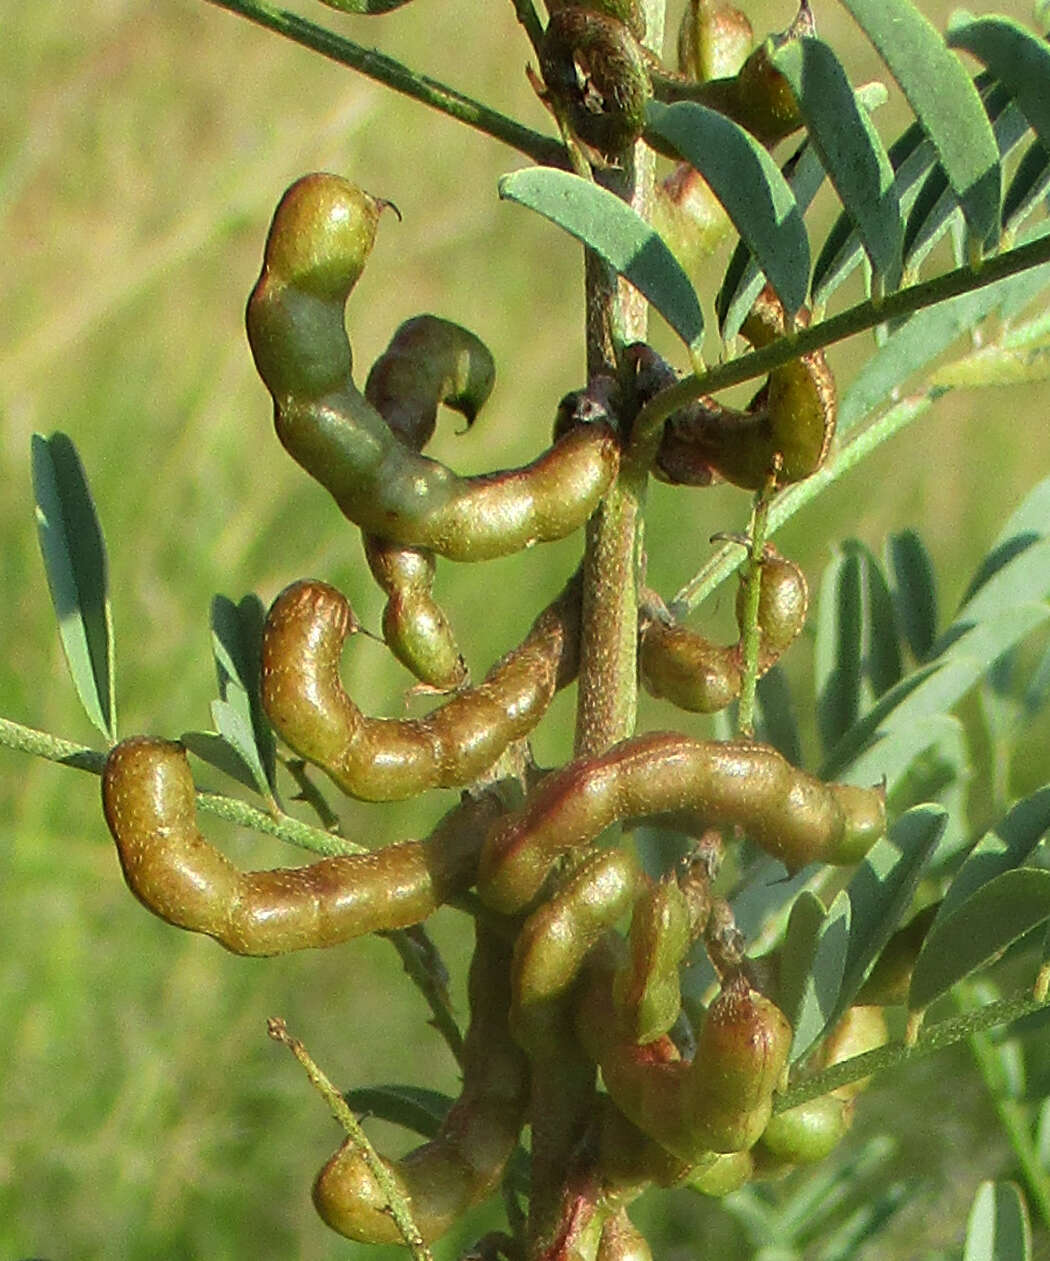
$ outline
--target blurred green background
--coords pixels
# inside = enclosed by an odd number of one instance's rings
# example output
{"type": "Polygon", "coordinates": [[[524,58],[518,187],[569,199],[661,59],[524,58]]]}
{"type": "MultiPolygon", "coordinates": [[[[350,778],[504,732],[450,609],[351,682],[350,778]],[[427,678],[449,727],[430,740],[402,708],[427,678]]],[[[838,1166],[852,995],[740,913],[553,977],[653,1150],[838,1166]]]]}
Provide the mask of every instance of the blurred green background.
{"type": "MultiPolygon", "coordinates": [[[[519,463],[538,452],[561,394],[582,384],[581,261],[576,244],[495,194],[496,177],[525,163],[518,154],[199,0],[16,5],[5,3],[0,47],[0,475],[0,585],[4,598],[0,714],[86,743],[94,740],[66,677],[37,552],[28,471],[30,433],[65,429],[81,449],[110,547],[121,734],[204,728],[214,687],[207,620],[210,595],[257,592],[267,603],[285,583],[308,573],[339,584],[372,629],[381,610],[352,529],[281,451],[270,430],[269,401],[251,366],[241,321],[271,211],[283,187],[307,169],[336,169],[400,206],[403,224],[388,216],[348,314],[359,372],[367,368],[402,318],[426,309],[473,327],[488,340],[501,371],[495,394],[469,437],[444,424],[432,450],[466,472],[519,463]]],[[[290,1057],[265,1038],[266,1017],[281,1014],[340,1083],[409,1080],[455,1091],[454,1070],[388,944],[375,940],[263,962],[238,959],[150,918],[127,894],[98,808],[95,778],[0,749],[0,1002],[5,1040],[0,1086],[0,1258],[335,1258],[394,1255],[341,1242],[315,1218],[306,1193],[314,1170],[339,1141],[336,1127],[290,1057]]],[[[878,550],[889,530],[919,527],[938,565],[945,613],[1007,512],[1050,465],[1045,389],[954,396],[789,525],[781,541],[815,580],[834,540],[852,534],[878,550]]],[[[903,1170],[922,1180],[926,1194],[875,1256],[918,1257],[957,1241],[976,1182],[1010,1167],[964,1052],[915,1068],[863,1100],[858,1137],[904,1124],[903,1170]]],[[[386,18],[350,19],[313,5],[308,15],[546,130],[523,71],[530,53],[508,0],[421,0],[386,18]]],[[[477,674],[515,641],[576,562],[578,539],[477,568],[440,569],[439,588],[477,674]]],[[[648,535],[651,582],[669,596],[707,559],[711,531],[744,527],[748,505],[740,491],[676,492],[654,486],[648,535]]],[[[649,1198],[639,1212],[661,1258],[743,1255],[737,1230],[710,1205],[682,1193],[649,1198]]],[[[362,640],[347,654],[346,683],[371,712],[401,714],[408,680],[376,644],[362,640]]],[[[423,834],[442,807],[437,795],[402,807],[345,806],[346,831],[371,843],[423,834]]],[[[841,9],[824,0],[816,18],[860,82],[880,73],[841,9]]],[[[211,827],[239,864],[257,866],[300,860],[282,846],[211,827]]],[[[463,921],[447,911],[433,921],[462,1007],[463,921]]],[[[542,761],[565,756],[573,702],[564,696],[536,743],[542,761]]],[[[793,15],[790,0],[749,3],[756,31],[780,30],[793,15]]],[[[880,111],[884,135],[896,136],[909,115],[897,99],[880,111]]],[[[705,729],[648,701],[642,721],[705,729]]],[[[449,1258],[490,1219],[482,1214],[436,1252],[449,1258]]],[[[868,343],[831,356],[844,380],[868,343]]],[[[722,593],[708,623],[725,630],[732,602],[722,593]]],[[[701,278],[710,301],[726,251],[701,278]]],[[[829,199],[815,209],[815,238],[834,212],[829,199]]],[[[927,2],[923,9],[942,27],[951,5],[927,2]]],[[[658,346],[675,350],[664,328],[653,329],[658,346]]],[[[1026,3],[997,6],[1027,20],[1026,3]]],[[[792,668],[805,680],[805,645],[792,668]]]]}

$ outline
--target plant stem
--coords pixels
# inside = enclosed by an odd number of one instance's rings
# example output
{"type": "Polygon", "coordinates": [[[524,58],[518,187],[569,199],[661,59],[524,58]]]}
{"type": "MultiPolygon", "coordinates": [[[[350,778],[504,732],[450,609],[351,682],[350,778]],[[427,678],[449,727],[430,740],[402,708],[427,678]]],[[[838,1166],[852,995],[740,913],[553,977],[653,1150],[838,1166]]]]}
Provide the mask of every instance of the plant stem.
{"type": "Polygon", "coordinates": [[[419,1261],[433,1261],[433,1257],[412,1217],[410,1205],[400,1190],[385,1163],[376,1153],[353,1112],[341,1094],[314,1061],[301,1041],[290,1034],[283,1019],[276,1017],[268,1021],[269,1036],[289,1048],[305,1070],[310,1081],[326,1100],[333,1114],[353,1143],[358,1148],[369,1171],[386,1200],[392,1217],[412,1257],[419,1261]]]}
{"type": "Polygon", "coordinates": [[[262,0],[207,0],[212,4],[236,13],[336,62],[347,66],[494,138],[540,163],[563,167],[566,162],[564,150],[558,142],[533,130],[440,82],[407,68],[399,62],[373,49],[367,49],[291,12],[271,6],[262,0]]]}
{"type": "MultiPolygon", "coordinates": [[[[313,827],[286,814],[271,815],[238,799],[215,793],[197,791],[196,802],[199,809],[230,822],[280,839],[289,843],[326,856],[335,856],[367,853],[369,848],[313,827]]],[[[98,775],[103,771],[106,755],[89,747],[73,743],[4,718],[0,718],[0,745],[98,775]]]]}
{"type": "Polygon", "coordinates": [[[1048,1007],[1048,998],[1035,998],[1027,991],[1016,997],[997,1001],[926,1027],[915,1043],[910,1046],[897,1042],[840,1062],[798,1083],[774,1099],[774,1111],[778,1113],[825,1094],[836,1088],[885,1070],[899,1067],[914,1060],[945,1048],[984,1030],[1007,1024],[1048,1007]]]}
{"type": "Polygon", "coordinates": [[[763,558],[768,531],[772,484],[756,495],[750,530],[750,540],[744,598],[743,632],[742,639],[743,671],[738,713],[738,731],[741,736],[750,737],[754,736],[754,720],[759,648],[758,614],[761,590],[763,558]]]}
{"type": "MultiPolygon", "coordinates": [[[[770,503],[767,526],[767,538],[832,483],[848,472],[880,445],[926,412],[946,392],[942,389],[906,397],[866,428],[853,434],[848,441],[816,474],[780,492],[770,503]]],[[[740,564],[739,544],[729,543],[719,549],[711,559],[677,594],[669,606],[672,616],[682,618],[706,599],[740,564]]]]}
{"type": "Polygon", "coordinates": [[[669,415],[702,396],[769,373],[772,369],[884,323],[991,285],[1050,261],[1050,236],[1043,237],[984,261],[978,271],[964,266],[922,283],[903,288],[877,302],[871,299],[857,304],[839,314],[784,337],[759,350],[751,352],[684,379],[655,396],[640,412],[635,427],[647,434],[657,431],[669,415]]]}
{"type": "Polygon", "coordinates": [[[448,977],[440,954],[423,925],[419,924],[410,928],[393,930],[379,934],[388,939],[397,950],[405,972],[418,989],[430,1008],[432,1015],[431,1023],[445,1041],[457,1063],[462,1065],[463,1037],[454,1017],[448,991],[448,977]]]}

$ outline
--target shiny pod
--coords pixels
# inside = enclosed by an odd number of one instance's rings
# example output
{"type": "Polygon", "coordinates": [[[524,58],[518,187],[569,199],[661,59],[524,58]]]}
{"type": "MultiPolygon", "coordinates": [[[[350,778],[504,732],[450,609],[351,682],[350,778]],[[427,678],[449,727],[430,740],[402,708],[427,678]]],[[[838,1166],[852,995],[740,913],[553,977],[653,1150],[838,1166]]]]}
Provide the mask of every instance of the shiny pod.
{"type": "Polygon", "coordinates": [[[885,831],[885,803],[883,790],[825,783],[791,766],[775,748],[752,741],[700,741],[672,732],[652,732],[623,741],[601,756],[579,758],[545,778],[528,796],[522,808],[493,826],[483,850],[477,891],[489,907],[511,914],[525,907],[536,897],[557,857],[586,845],[616,821],[669,813],[692,816],[704,827],[739,826],[759,845],[794,871],[811,862],[850,863],[858,861],[885,831]]]}
{"type": "Polygon", "coordinates": [[[281,592],[268,613],[263,633],[261,694],[264,708],[276,732],[300,756],[320,767],[349,795],[366,800],[402,800],[432,788],[467,785],[480,777],[513,741],[526,735],[543,716],[557,689],[576,676],[578,589],[574,581],[536,620],[526,639],[492,668],[481,684],[458,694],[423,719],[366,718],[344,690],[340,676],[340,660],[345,637],[357,628],[351,608],[340,592],[321,582],[301,581],[281,592]]]}
{"type": "Polygon", "coordinates": [[[241,955],[274,955],[300,949],[331,946],[367,933],[404,927],[421,922],[447,899],[472,884],[483,830],[500,809],[491,795],[461,804],[448,814],[426,840],[396,844],[374,853],[326,858],[306,867],[242,872],[203,837],[196,824],[195,789],[184,748],[180,743],[149,737],[134,737],[115,746],[107,758],[102,779],[103,807],[129,888],[150,911],[177,927],[210,935],[228,950],[241,955]]]}
{"type": "Polygon", "coordinates": [[[688,0],[678,28],[677,43],[678,69],[682,74],[698,82],[730,78],[738,74],[753,47],[754,33],[750,22],[744,13],[721,0],[688,0]]]}
{"type": "Polygon", "coordinates": [[[479,560],[513,553],[533,544],[566,536],[585,522],[616,475],[620,448],[610,428],[602,423],[574,428],[536,461],[521,469],[465,478],[407,447],[353,384],[351,355],[344,322],[344,306],[369,254],[383,203],[336,175],[314,173],[294,183],[279,203],[266,243],[262,271],[247,305],[247,331],[257,368],[273,399],[276,431],[289,453],[332,494],[344,515],[365,531],[407,546],[425,548],[458,560],[479,560]]]}
{"type": "Polygon", "coordinates": [[[816,1163],[826,1159],[850,1129],[853,1111],[853,1105],[830,1094],[816,1098],[772,1116],[755,1150],[760,1173],[773,1173],[781,1166],[816,1163]]]}
{"type": "MultiPolygon", "coordinates": [[[[689,712],[713,713],[722,710],[740,695],[743,678],[743,645],[719,646],[687,627],[668,624],[655,617],[642,632],[639,650],[639,665],[642,683],[652,695],[668,699],[689,712]]],[[[759,634],[758,672],[761,676],[773,666],[803,629],[808,607],[808,588],[801,569],[769,548],[763,561],[757,623],[759,634]]],[[[743,630],[744,588],[742,584],[737,596],[736,611],[738,624],[743,630]]]]}
{"type": "MultiPolygon", "coordinates": [[[[384,1162],[410,1207],[415,1224],[428,1244],[443,1235],[468,1209],[496,1190],[523,1123],[528,1091],[525,1059],[507,1029],[509,969],[508,948],[480,925],[468,985],[471,1018],[462,1050],[463,1089],[444,1119],[436,1136],[399,1160],[384,1162]]],[[[357,1147],[348,1139],[317,1175],[313,1190],[314,1203],[322,1219],[338,1233],[363,1244],[400,1243],[401,1239],[382,1194],[357,1147]]]]}
{"type": "MultiPolygon", "coordinates": [[[[778,486],[802,480],[817,471],[826,459],[835,430],[837,403],[834,381],[822,351],[804,355],[774,370],[744,412],[724,406],[706,397],[668,418],[660,445],[655,473],[673,484],[706,485],[718,477],[747,489],[761,490],[775,473],[778,486]]],[[[784,336],[786,327],[782,304],[769,287],[763,290],[741,328],[744,335],[757,350],[784,336]]],[[[797,320],[804,325],[808,318],[801,312],[797,320]]]]}
{"type": "Polygon", "coordinates": [[[681,1004],[679,968],[693,940],[694,925],[688,901],[675,880],[665,878],[644,891],[634,905],[628,939],[628,955],[625,965],[617,972],[614,983],[614,995],[621,1023],[634,1042],[645,1044],[668,1033],[678,1017],[681,1004]]]}

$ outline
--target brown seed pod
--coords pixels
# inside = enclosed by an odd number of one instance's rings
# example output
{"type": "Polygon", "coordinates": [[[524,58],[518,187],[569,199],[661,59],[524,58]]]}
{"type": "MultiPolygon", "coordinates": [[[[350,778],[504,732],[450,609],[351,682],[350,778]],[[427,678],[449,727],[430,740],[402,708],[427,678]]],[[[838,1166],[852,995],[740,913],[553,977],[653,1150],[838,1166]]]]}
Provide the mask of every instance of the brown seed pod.
{"type": "MultiPolygon", "coordinates": [[[[643,684],[653,696],[665,698],[689,712],[716,713],[739,697],[743,678],[743,645],[719,646],[686,627],[668,624],[655,616],[642,631],[639,649],[639,667],[643,684]]],[[[794,563],[782,557],[770,546],[763,557],[758,615],[759,646],[758,669],[760,677],[774,665],[804,627],[808,604],[808,590],[804,575],[794,563]]],[[[741,584],[736,607],[738,626],[743,630],[743,588],[741,584]]]]}
{"type": "MultiPolygon", "coordinates": [[[[745,412],[726,407],[709,398],[702,398],[666,422],[654,473],[672,484],[707,485],[720,477],[746,489],[761,490],[775,472],[777,484],[784,485],[809,477],[824,464],[834,434],[837,411],[835,384],[822,352],[809,353],[773,371],[745,412]]],[[[786,328],[783,306],[768,285],[758,297],[741,330],[755,348],[760,348],[783,336],[786,328]]],[[[797,317],[804,326],[809,320],[804,311],[797,317]]]]}
{"type": "Polygon", "coordinates": [[[652,92],[646,56],[637,38],[623,21],[591,7],[568,5],[553,10],[540,51],[540,66],[546,89],[580,140],[610,158],[621,154],[639,138],[645,125],[645,109],[652,92]]]}
{"type": "Polygon", "coordinates": [[[396,720],[365,717],[344,690],[338,670],[344,641],[357,627],[350,605],[335,588],[312,580],[295,583],[278,596],[267,617],[263,635],[261,692],[264,708],[275,730],[298,755],[320,767],[349,795],[367,800],[402,800],[431,788],[467,785],[480,777],[513,741],[525,736],[541,718],[557,690],[576,676],[579,590],[573,579],[559,597],[537,618],[525,640],[493,667],[479,685],[458,694],[425,718],[396,720]]]}
{"type": "Polygon", "coordinates": [[[585,522],[616,475],[620,448],[610,428],[603,424],[576,427],[537,460],[524,468],[474,477],[459,477],[445,466],[407,448],[353,383],[351,354],[344,322],[344,307],[371,250],[378,218],[384,203],[335,175],[313,174],[294,183],[279,203],[267,240],[262,272],[247,305],[247,330],[257,368],[273,398],[276,432],[289,453],[332,494],[345,516],[366,531],[406,546],[425,548],[464,562],[511,554],[534,543],[564,537],[585,522]]]}
{"type": "Polygon", "coordinates": [[[637,40],[644,40],[646,33],[646,21],[644,11],[638,0],[546,0],[546,6],[550,16],[570,8],[584,8],[617,20],[626,25],[637,40]]]}
{"type": "Polygon", "coordinates": [[[792,870],[813,862],[850,863],[858,861],[885,829],[884,791],[824,783],[790,765],[775,748],[751,741],[703,742],[672,732],[652,732],[623,741],[599,757],[581,757],[545,778],[528,796],[522,808],[495,825],[486,841],[479,871],[478,891],[488,906],[512,914],[533,902],[557,857],[592,842],[606,827],[619,820],[667,814],[694,819],[697,826],[737,826],[792,870]]]}
{"type": "MultiPolygon", "coordinates": [[[[412,1211],[413,1220],[428,1244],[443,1235],[469,1208],[487,1197],[499,1184],[505,1165],[516,1145],[527,1102],[527,1075],[524,1057],[510,1035],[507,1023],[509,1000],[509,948],[479,922],[477,943],[469,977],[470,1022],[463,1046],[463,1090],[447,1114],[437,1135],[399,1160],[385,1162],[412,1211]]],[[[402,1242],[384,1199],[358,1149],[348,1139],[318,1174],[312,1193],[317,1212],[332,1229],[357,1242],[377,1244],[402,1242]]]]}
{"type": "Polygon", "coordinates": [[[150,911],[175,926],[211,936],[231,952],[246,955],[273,955],[306,948],[331,946],[370,932],[385,931],[421,922],[450,897],[472,884],[483,831],[500,810],[492,794],[462,804],[451,811],[425,840],[396,844],[375,853],[323,859],[309,866],[242,873],[200,833],[196,821],[195,788],[183,745],[151,737],[134,737],[114,746],[107,759],[102,780],[103,807],[129,888],[150,911]]]}

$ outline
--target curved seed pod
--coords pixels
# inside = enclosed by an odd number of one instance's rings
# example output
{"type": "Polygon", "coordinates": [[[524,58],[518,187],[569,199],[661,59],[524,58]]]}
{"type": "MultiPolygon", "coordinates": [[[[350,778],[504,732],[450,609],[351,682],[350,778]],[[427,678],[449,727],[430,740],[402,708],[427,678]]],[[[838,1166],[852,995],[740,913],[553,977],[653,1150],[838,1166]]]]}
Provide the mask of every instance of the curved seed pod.
{"type": "Polygon", "coordinates": [[[376,853],[323,859],[307,867],[241,872],[202,836],[196,825],[195,789],[183,745],[150,737],[135,737],[114,746],[107,759],[102,779],[103,807],[129,888],[150,911],[175,926],[212,936],[229,951],[244,955],[273,955],[306,948],[331,946],[367,933],[405,927],[422,921],[451,896],[466,889],[473,881],[481,837],[500,808],[491,795],[465,802],[451,811],[425,841],[396,844],[376,853]]]}
{"type": "Polygon", "coordinates": [[[468,428],[491,393],[495,379],[495,366],[489,348],[473,333],[459,325],[429,314],[420,314],[405,321],[397,329],[386,350],[373,364],[366,382],[364,395],[405,445],[419,452],[433,436],[439,403],[465,416],[468,428]]]}
{"type": "Polygon", "coordinates": [[[646,33],[646,23],[644,11],[638,0],[547,0],[546,8],[551,16],[569,8],[585,8],[619,21],[626,25],[637,40],[644,40],[646,33]]]}
{"type": "Polygon", "coordinates": [[[527,734],[542,717],[557,689],[576,677],[579,591],[572,579],[560,596],[537,618],[524,641],[495,665],[480,684],[452,698],[425,718],[396,720],[365,717],[343,689],[338,667],[346,636],[358,628],[349,605],[337,589],[313,580],[294,583],[278,596],[267,617],[263,632],[261,693],[264,708],[275,730],[298,755],[320,767],[349,795],[366,800],[401,800],[431,788],[465,785],[479,778],[513,741],[527,734]]]}
{"type": "Polygon", "coordinates": [[[676,75],[662,68],[653,68],[652,78],[654,97],[665,102],[692,100],[721,113],[744,128],[763,144],[772,146],[802,126],[802,118],[792,90],[785,77],[773,66],[771,52],[791,41],[816,32],[808,0],[801,0],[798,14],[786,31],[772,37],[753,51],[732,77],[713,78],[699,83],[685,74],[676,75]]]}
{"type": "Polygon", "coordinates": [[[738,826],[768,852],[794,870],[811,862],[856,863],[885,830],[884,791],[822,782],[790,765],[775,748],[751,741],[703,742],[672,732],[655,732],[625,740],[599,757],[581,757],[545,778],[527,797],[523,807],[495,825],[486,840],[479,870],[478,891],[488,906],[510,914],[528,905],[540,890],[553,862],[561,855],[589,843],[614,821],[662,814],[691,815],[708,827],[738,826]]]}
{"type": "Polygon", "coordinates": [[[678,69],[683,75],[698,82],[729,78],[738,74],[752,49],[754,38],[753,28],[744,13],[721,0],[688,0],[679,25],[677,40],[678,69]]]}
{"type": "Polygon", "coordinates": [[[457,645],[451,625],[432,595],[436,564],[434,554],[424,549],[407,548],[372,535],[364,535],[363,540],[368,567],[387,598],[382,617],[383,639],[397,659],[421,682],[439,691],[453,691],[467,681],[467,667],[457,645]]]}
{"type": "Polygon", "coordinates": [[[634,906],[628,938],[628,955],[626,966],[617,971],[614,982],[614,996],[623,1026],[634,1043],[646,1044],[668,1033],[678,1016],[681,1004],[679,968],[693,940],[693,924],[689,902],[672,876],[659,881],[641,894],[634,906]]]}
{"type": "Polygon", "coordinates": [[[689,1175],[679,1184],[699,1193],[714,1198],[723,1198],[747,1184],[754,1176],[754,1154],[752,1149],[739,1152],[718,1154],[710,1164],[701,1165],[696,1172],[689,1175]]]}
{"type": "MultiPolygon", "coordinates": [[[[706,397],[667,420],[654,472],[663,479],[676,484],[707,485],[718,476],[749,490],[763,489],[779,461],[778,486],[804,479],[819,469],[826,458],[835,430],[837,403],[833,377],[822,353],[815,351],[774,370],[745,412],[726,407],[706,397]]],[[[786,326],[782,304],[767,285],[741,328],[753,347],[760,348],[783,336],[786,326]]],[[[798,318],[804,326],[809,318],[803,311],[798,318]]]]}
{"type": "Polygon", "coordinates": [[[732,226],[728,215],[701,174],[686,163],[680,163],[655,186],[651,217],[651,224],[668,245],[686,271],[692,271],[708,258],[728,235],[732,226]]]}
{"type": "Polygon", "coordinates": [[[511,1026],[519,1043],[529,1050],[548,1033],[546,1016],[552,1003],[567,993],[579,974],[585,959],[601,936],[629,910],[642,875],[634,855],[628,850],[609,850],[590,855],[564,886],[527,918],[515,942],[512,970],[512,995],[511,1026]]]}
{"type": "Polygon", "coordinates": [[[758,1176],[768,1176],[779,1172],[787,1166],[816,1163],[826,1158],[847,1133],[852,1122],[853,1105],[829,1093],[772,1116],[754,1151],[758,1176]]]}
{"type": "MultiPolygon", "coordinates": [[[[463,414],[469,427],[491,392],[496,370],[490,351],[476,335],[458,325],[431,315],[419,315],[401,324],[383,355],[372,365],[364,394],[407,448],[420,452],[434,432],[439,403],[463,414]]],[[[395,656],[424,684],[442,691],[454,690],[466,681],[467,671],[449,622],[431,594],[435,572],[434,556],[427,551],[404,547],[367,533],[364,537],[365,553],[371,572],[388,597],[382,619],[384,639],[395,656]]]]}
{"type": "Polygon", "coordinates": [[[579,139],[610,158],[622,153],[640,137],[645,124],[645,107],[653,94],[646,56],[637,38],[623,21],[592,8],[570,5],[553,10],[540,51],[540,67],[546,87],[579,139]]]}
{"type": "MultiPolygon", "coordinates": [[[[506,1019],[509,1005],[509,947],[477,923],[477,943],[469,977],[470,1022],[463,1047],[463,1089],[434,1138],[399,1160],[386,1163],[411,1207],[414,1220],[427,1243],[440,1237],[473,1205],[487,1197],[498,1185],[521,1130],[527,1098],[527,1075],[524,1056],[511,1038],[506,1019]]],[[[357,1148],[348,1140],[320,1171],[313,1188],[314,1203],[323,1220],[338,1233],[362,1243],[398,1243],[401,1239],[384,1200],[357,1148]]]]}
{"type": "Polygon", "coordinates": [[[583,524],[611,483],[618,465],[618,444],[610,428],[603,424],[575,428],[532,464],[520,469],[467,478],[407,448],[352,383],[351,355],[343,318],[345,304],[370,252],[383,203],[336,175],[313,174],[294,183],[279,203],[267,240],[262,271],[246,308],[248,335],[258,371],[274,400],[276,433],[290,454],[331,493],[345,516],[366,531],[404,545],[425,548],[462,561],[510,554],[535,543],[563,537],[583,524]]]}
{"type": "Polygon", "coordinates": [[[698,1033],[696,1056],[690,1061],[681,1060],[667,1038],[642,1047],[632,1043],[608,1016],[610,978],[599,973],[586,992],[578,1014],[577,1027],[581,1040],[599,1065],[607,1089],[615,1104],[633,1124],[674,1156],[690,1165],[706,1160],[707,1154],[745,1151],[758,1140],[772,1115],[772,1098],[787,1062],[792,1032],[788,1021],[772,1002],[750,987],[743,975],[729,981],[707,1011],[698,1033]]]}
{"type": "MultiPolygon", "coordinates": [[[[743,675],[743,645],[719,646],[686,627],[667,624],[655,617],[642,632],[639,651],[639,667],[643,684],[652,695],[668,699],[689,712],[711,713],[720,711],[740,695],[743,675]]],[[[758,670],[760,677],[772,667],[803,629],[808,607],[808,588],[802,570],[769,547],[763,558],[758,616],[759,645],[758,670]]],[[[743,629],[743,588],[741,584],[736,607],[738,625],[743,629]]]]}
{"type": "MultiPolygon", "coordinates": [[[[866,1004],[857,1004],[848,1009],[822,1044],[814,1062],[814,1069],[823,1069],[876,1049],[889,1041],[889,1032],[882,1007],[866,1004]]],[[[837,1098],[849,1101],[866,1088],[871,1079],[866,1078],[844,1085],[831,1092],[837,1098]]]]}

